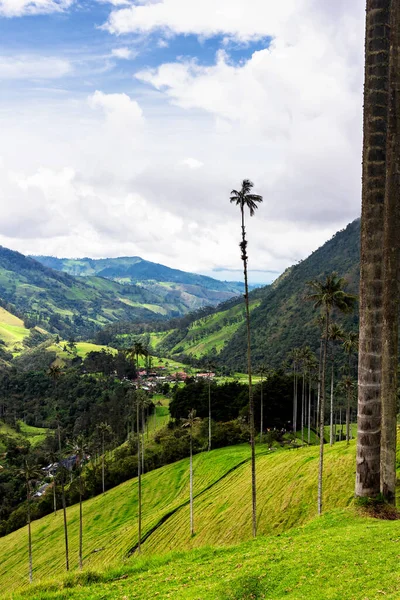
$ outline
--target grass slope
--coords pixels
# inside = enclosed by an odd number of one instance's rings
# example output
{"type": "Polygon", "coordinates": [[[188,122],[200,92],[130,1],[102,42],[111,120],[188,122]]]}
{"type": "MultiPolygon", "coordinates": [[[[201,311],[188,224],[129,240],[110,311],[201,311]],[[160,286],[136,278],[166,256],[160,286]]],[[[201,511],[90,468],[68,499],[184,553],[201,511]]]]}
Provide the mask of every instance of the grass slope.
{"type": "Polygon", "coordinates": [[[179,598],[179,600],[274,600],[286,598],[294,600],[338,600],[343,598],[354,600],[392,599],[400,597],[400,576],[398,568],[398,544],[400,536],[400,522],[379,521],[359,516],[352,509],[332,511],[304,526],[278,536],[259,539],[229,548],[206,548],[185,553],[176,553],[157,558],[143,559],[102,574],[90,573],[70,577],[64,581],[45,584],[13,598],[73,600],[127,599],[131,600],[179,598]]]}
{"type": "Polygon", "coordinates": [[[2,440],[5,436],[13,438],[17,440],[27,439],[30,443],[32,447],[35,447],[45,440],[48,429],[30,426],[21,421],[20,420],[19,425],[20,431],[18,432],[10,426],[1,421],[0,422],[0,452],[2,452],[6,449],[2,440]]]}
{"type": "Polygon", "coordinates": [[[25,328],[22,320],[9,312],[0,306],[0,338],[5,344],[9,351],[14,352],[21,348],[24,338],[29,335],[29,330],[25,328]]]}
{"type": "MultiPolygon", "coordinates": [[[[250,483],[249,448],[245,445],[227,448],[197,455],[194,461],[195,521],[196,537],[189,537],[188,493],[188,460],[183,460],[144,475],[143,537],[147,536],[143,544],[143,552],[147,554],[168,552],[172,549],[190,549],[209,544],[232,544],[251,538],[250,483]]],[[[318,447],[263,454],[265,447],[258,447],[257,467],[258,471],[258,494],[259,534],[283,532],[288,528],[307,522],[316,515],[317,465],[318,447]]],[[[135,564],[136,557],[127,558],[137,542],[137,481],[132,480],[84,503],[84,568],[101,569],[120,563],[135,564]]],[[[60,511],[57,516],[51,515],[33,523],[34,576],[36,581],[50,576],[57,577],[63,574],[64,563],[62,517],[60,511]]],[[[324,502],[326,510],[347,506],[353,498],[355,449],[354,443],[348,447],[344,442],[326,450],[326,478],[324,502]]],[[[0,545],[0,592],[8,591],[27,583],[26,527],[2,539],[0,545]]],[[[68,511],[71,566],[76,569],[78,550],[79,506],[72,506],[68,511]]]]}
{"type": "MultiPolygon", "coordinates": [[[[181,332],[175,329],[160,333],[154,332],[149,334],[149,344],[152,350],[156,352],[162,352],[166,355],[172,356],[183,354],[198,358],[213,352],[219,354],[243,323],[245,318],[244,306],[241,302],[229,308],[200,318],[195,321],[186,329],[181,332]]],[[[252,311],[260,305],[261,299],[253,299],[250,303],[250,310],[252,311]]]]}

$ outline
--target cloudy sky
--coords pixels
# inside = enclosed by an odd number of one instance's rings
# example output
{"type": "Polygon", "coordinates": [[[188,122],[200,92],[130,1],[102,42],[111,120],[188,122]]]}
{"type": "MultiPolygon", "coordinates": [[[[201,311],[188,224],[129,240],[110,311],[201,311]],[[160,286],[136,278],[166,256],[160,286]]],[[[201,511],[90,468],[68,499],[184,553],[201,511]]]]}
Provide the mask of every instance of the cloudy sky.
{"type": "Polygon", "coordinates": [[[138,256],[174,267],[234,280],[241,279],[239,212],[229,201],[229,192],[245,178],[252,179],[265,200],[248,224],[251,281],[264,283],[310,253],[360,213],[360,195],[364,12],[364,0],[111,0],[0,0],[0,244],[25,253],[75,257],[138,256]]]}

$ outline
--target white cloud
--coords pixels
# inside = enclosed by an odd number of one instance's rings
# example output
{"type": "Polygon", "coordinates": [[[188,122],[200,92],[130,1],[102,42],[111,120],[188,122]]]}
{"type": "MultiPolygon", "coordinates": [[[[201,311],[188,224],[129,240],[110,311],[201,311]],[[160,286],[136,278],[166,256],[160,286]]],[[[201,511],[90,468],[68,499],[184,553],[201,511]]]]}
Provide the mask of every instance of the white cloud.
{"type": "Polygon", "coordinates": [[[60,78],[72,72],[72,66],[67,60],[49,57],[36,57],[32,56],[0,56],[0,79],[47,79],[60,78]]]}
{"type": "Polygon", "coordinates": [[[11,17],[16,17],[28,15],[47,14],[57,12],[62,12],[68,9],[74,2],[74,0],[0,0],[0,16],[11,17]]]}
{"type": "Polygon", "coordinates": [[[122,47],[120,48],[116,48],[112,50],[111,54],[115,57],[120,59],[124,59],[128,60],[132,58],[134,54],[131,49],[130,49],[126,47],[122,47]]]}
{"type": "Polygon", "coordinates": [[[282,0],[276,3],[269,0],[203,0],[199,2],[195,0],[162,0],[156,3],[148,2],[141,6],[134,6],[113,11],[108,20],[107,27],[111,33],[120,34],[134,32],[140,33],[160,30],[173,34],[193,34],[209,37],[219,34],[225,34],[244,41],[269,35],[274,35],[281,25],[301,5],[309,4],[309,0],[282,0]]]}
{"type": "Polygon", "coordinates": [[[204,163],[194,158],[190,158],[183,159],[180,164],[186,166],[191,169],[198,169],[204,166],[204,163]]]}
{"type": "MultiPolygon", "coordinates": [[[[214,267],[241,268],[239,247],[240,226],[238,209],[229,204],[229,191],[247,176],[255,181],[255,191],[265,197],[256,216],[248,221],[250,269],[281,270],[312,251],[338,229],[359,214],[361,145],[364,1],[328,0],[262,1],[251,31],[249,21],[236,18],[236,34],[229,20],[217,19],[214,10],[203,14],[203,4],[189,0],[166,0],[153,4],[142,4],[143,15],[159,15],[162,7],[175,7],[176,11],[146,25],[146,31],[195,32],[205,37],[223,24],[224,35],[241,39],[266,31],[274,37],[272,44],[237,65],[231,61],[228,51],[220,52],[212,66],[189,60],[161,65],[156,69],[143,69],[126,87],[131,93],[106,93],[53,95],[39,103],[28,96],[22,104],[0,102],[0,154],[5,158],[1,173],[0,208],[4,217],[0,223],[0,243],[27,253],[104,256],[137,255],[179,268],[210,272],[214,267]],[[181,19],[181,25],[166,25],[167,20],[181,19]]],[[[232,0],[232,9],[247,6],[250,13],[256,6],[255,0],[232,0]]],[[[107,75],[107,89],[121,89],[121,80],[107,75]]],[[[229,6],[216,0],[215,9],[229,6]]]]}

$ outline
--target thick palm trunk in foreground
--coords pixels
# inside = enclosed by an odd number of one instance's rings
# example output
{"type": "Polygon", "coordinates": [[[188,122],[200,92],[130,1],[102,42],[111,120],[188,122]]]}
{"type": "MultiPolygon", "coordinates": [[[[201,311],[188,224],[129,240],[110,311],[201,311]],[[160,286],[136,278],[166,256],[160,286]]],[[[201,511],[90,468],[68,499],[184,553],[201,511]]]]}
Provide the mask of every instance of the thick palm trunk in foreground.
{"type": "Polygon", "coordinates": [[[357,438],[356,495],[362,497],[376,497],[380,491],[381,400],[380,391],[381,381],[383,272],[382,267],[383,229],[386,171],[386,146],[389,64],[389,16],[390,0],[367,0],[364,107],[364,135],[363,160],[360,284],[360,324],[358,390],[358,434],[357,438]]]}
{"type": "Polygon", "coordinates": [[[395,504],[396,480],[397,389],[398,385],[398,325],[399,303],[399,262],[400,222],[400,121],[400,70],[399,57],[400,35],[400,6],[398,1],[392,1],[390,26],[391,30],[390,48],[389,99],[386,164],[386,189],[384,219],[384,285],[383,308],[382,359],[382,382],[381,386],[382,416],[381,456],[380,461],[381,492],[388,502],[395,504]]]}

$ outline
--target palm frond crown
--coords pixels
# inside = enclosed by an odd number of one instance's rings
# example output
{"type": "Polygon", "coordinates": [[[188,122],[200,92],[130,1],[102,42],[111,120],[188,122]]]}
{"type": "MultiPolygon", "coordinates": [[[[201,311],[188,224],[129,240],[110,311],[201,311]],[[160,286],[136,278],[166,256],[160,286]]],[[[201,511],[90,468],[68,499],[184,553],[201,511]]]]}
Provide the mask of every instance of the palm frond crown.
{"type": "Polygon", "coordinates": [[[261,195],[255,194],[250,193],[254,185],[249,179],[244,179],[240,191],[236,190],[235,189],[231,191],[230,202],[240,206],[241,210],[246,206],[248,207],[250,212],[250,216],[253,216],[255,212],[258,207],[258,203],[262,203],[263,199],[261,195]]]}

